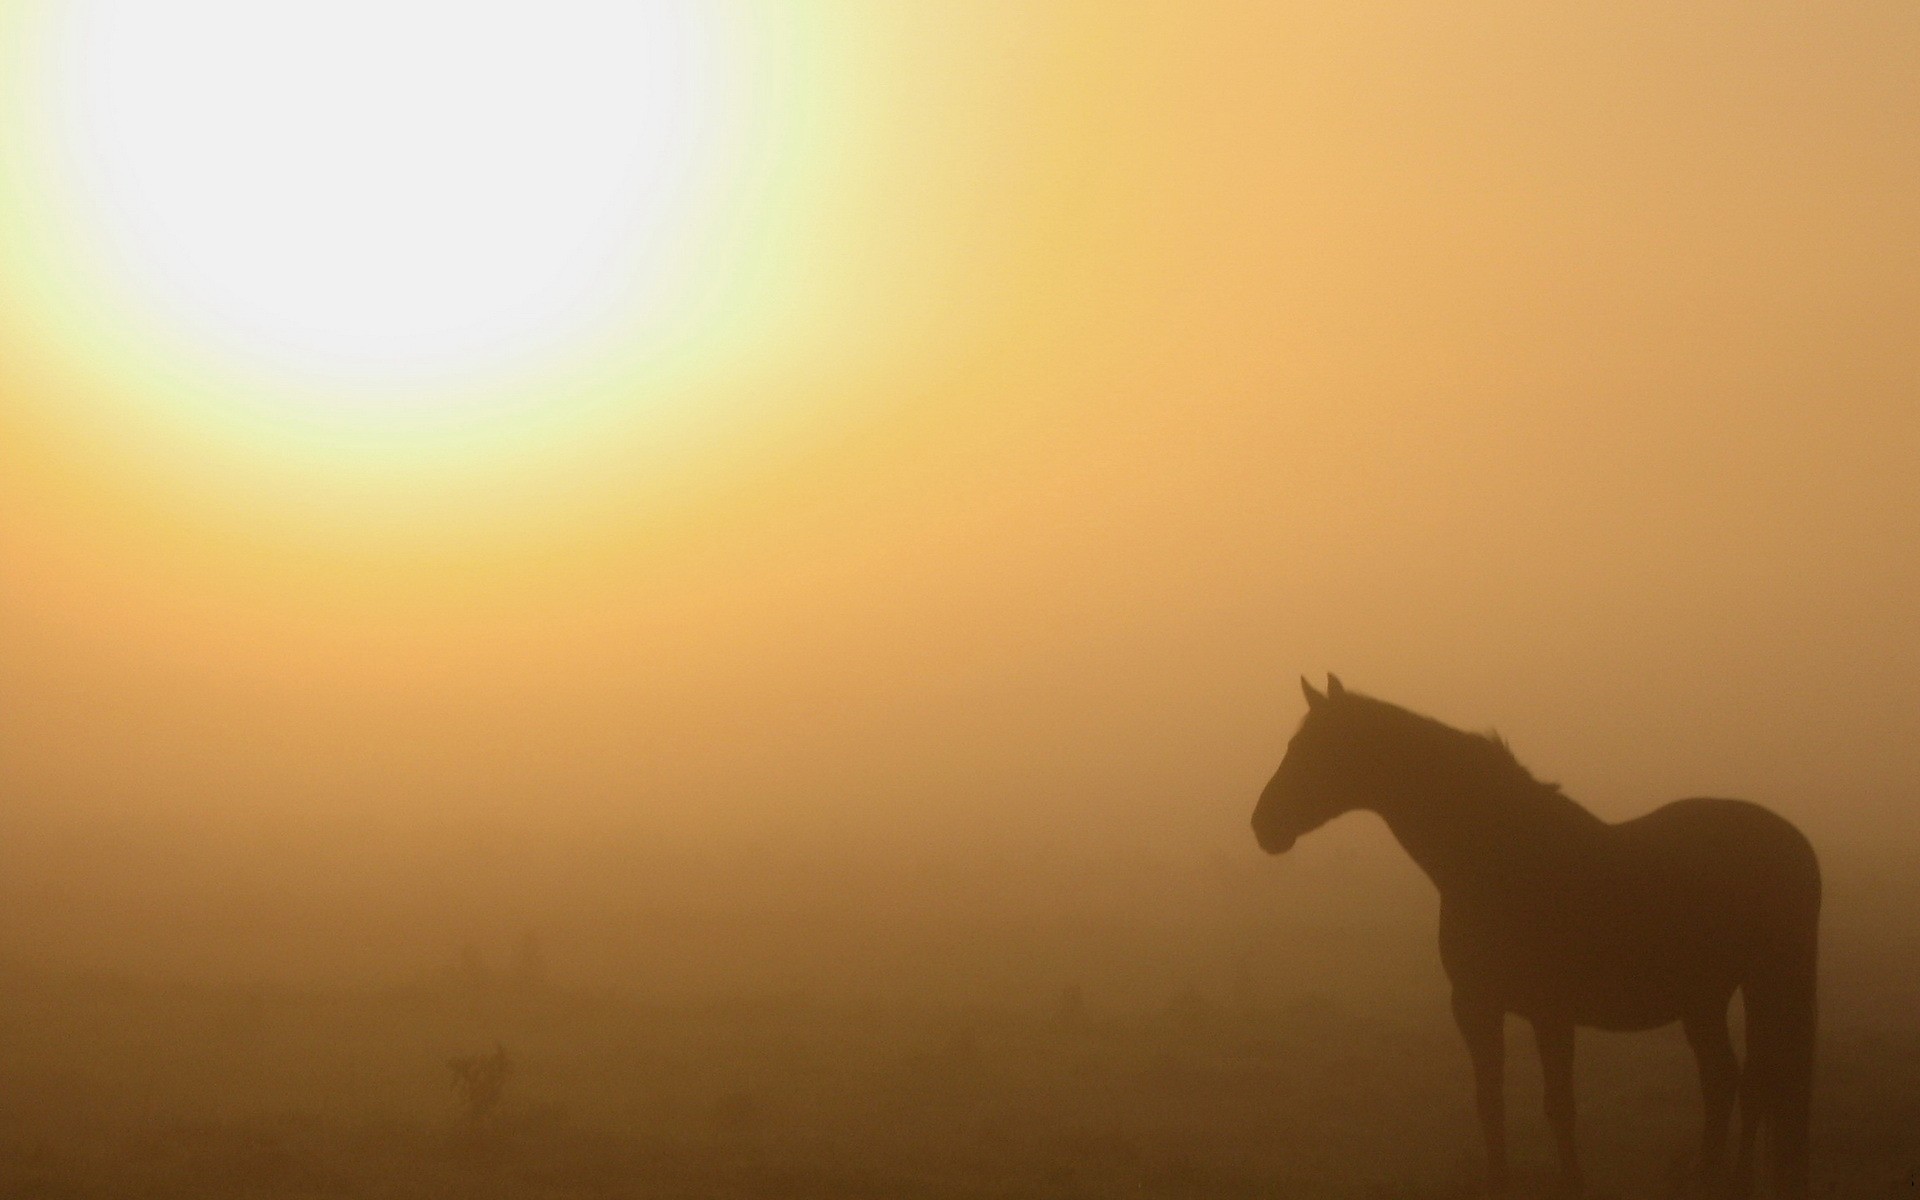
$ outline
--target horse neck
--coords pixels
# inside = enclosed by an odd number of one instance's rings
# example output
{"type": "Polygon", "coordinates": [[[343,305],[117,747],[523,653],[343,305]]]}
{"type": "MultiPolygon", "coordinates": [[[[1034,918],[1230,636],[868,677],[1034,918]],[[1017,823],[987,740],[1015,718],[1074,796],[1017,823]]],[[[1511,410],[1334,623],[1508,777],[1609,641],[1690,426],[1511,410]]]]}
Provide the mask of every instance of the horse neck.
{"type": "Polygon", "coordinates": [[[1515,877],[1517,866],[1587,854],[1597,842],[1593,835],[1606,827],[1604,822],[1550,786],[1523,779],[1478,785],[1430,786],[1412,789],[1377,807],[1396,839],[1443,893],[1471,889],[1494,880],[1515,877]]]}

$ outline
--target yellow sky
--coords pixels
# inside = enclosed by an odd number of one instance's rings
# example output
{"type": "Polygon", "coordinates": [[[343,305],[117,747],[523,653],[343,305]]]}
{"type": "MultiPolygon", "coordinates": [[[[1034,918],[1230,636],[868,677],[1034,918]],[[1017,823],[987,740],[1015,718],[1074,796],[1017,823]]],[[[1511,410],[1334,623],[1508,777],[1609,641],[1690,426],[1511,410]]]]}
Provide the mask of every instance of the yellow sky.
{"type": "Polygon", "coordinates": [[[178,428],[131,440],[119,401],[157,384],[44,351],[23,319],[0,329],[0,775],[17,819],[43,825],[127,821],[198,830],[428,832],[466,821],[582,834],[611,824],[696,833],[812,828],[826,836],[967,835],[1234,838],[1296,714],[1295,675],[1335,668],[1353,685],[1469,725],[1500,724],[1523,759],[1614,816],[1685,791],[1750,793],[1822,829],[1858,814],[1905,831],[1920,770],[1920,338],[1920,10],[1902,2],[1848,7],[1406,5],[862,3],[820,5],[791,76],[811,124],[773,147],[733,297],[738,325],[704,331],[670,372],[628,363],[605,396],[613,424],[476,457],[362,460],[178,428]],[[663,395],[699,419],[649,423],[663,395]]]}

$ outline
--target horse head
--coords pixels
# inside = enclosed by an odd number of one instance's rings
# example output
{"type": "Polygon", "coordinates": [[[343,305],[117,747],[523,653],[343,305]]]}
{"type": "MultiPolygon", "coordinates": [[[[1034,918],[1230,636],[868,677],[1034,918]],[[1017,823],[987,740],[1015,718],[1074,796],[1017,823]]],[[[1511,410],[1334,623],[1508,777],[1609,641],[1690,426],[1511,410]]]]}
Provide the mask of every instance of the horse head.
{"type": "Polygon", "coordinates": [[[1324,694],[1303,678],[1301,683],[1309,711],[1290,741],[1282,763],[1262,793],[1252,817],[1252,826],[1260,848],[1277,855],[1290,849],[1298,837],[1369,801],[1371,790],[1364,779],[1365,754],[1354,754],[1352,720],[1355,704],[1337,677],[1330,674],[1324,694]]]}

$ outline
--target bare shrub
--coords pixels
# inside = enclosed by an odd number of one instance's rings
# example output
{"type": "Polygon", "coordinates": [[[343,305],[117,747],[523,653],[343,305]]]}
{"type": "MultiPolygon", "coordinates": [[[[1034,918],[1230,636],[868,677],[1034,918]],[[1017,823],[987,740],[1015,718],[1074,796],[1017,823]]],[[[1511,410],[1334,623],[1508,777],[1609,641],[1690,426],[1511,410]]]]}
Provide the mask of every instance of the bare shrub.
{"type": "Polygon", "coordinates": [[[463,1113],[469,1122],[478,1123],[492,1113],[501,1100],[512,1065],[503,1044],[496,1042],[495,1051],[489,1055],[465,1056],[449,1060],[448,1066],[454,1077],[453,1085],[460,1098],[463,1113]]]}

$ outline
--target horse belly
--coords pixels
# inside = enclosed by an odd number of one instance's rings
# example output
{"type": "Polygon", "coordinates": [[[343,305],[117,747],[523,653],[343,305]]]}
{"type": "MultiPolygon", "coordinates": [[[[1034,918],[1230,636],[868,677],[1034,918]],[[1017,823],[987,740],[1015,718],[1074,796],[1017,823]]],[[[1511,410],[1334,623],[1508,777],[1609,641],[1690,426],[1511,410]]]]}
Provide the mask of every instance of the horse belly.
{"type": "Polygon", "coordinates": [[[1626,973],[1536,970],[1515,971],[1495,986],[1508,1011],[1533,1019],[1569,1019],[1577,1025],[1616,1031],[1635,1031],[1655,1028],[1677,1021],[1685,1011],[1690,990],[1669,980],[1626,973]]]}
{"type": "Polygon", "coordinates": [[[1530,1018],[1569,1019],[1579,1025],[1617,1031],[1647,1030],[1677,1021],[1697,997],[1723,986],[1698,960],[1657,940],[1627,944],[1585,931],[1489,925],[1455,930],[1449,939],[1443,920],[1442,955],[1453,983],[1493,998],[1508,1011],[1530,1018]]]}
{"type": "Polygon", "coordinates": [[[1570,1014],[1576,1025],[1618,1032],[1644,1031],[1671,1024],[1684,1016],[1690,993],[1684,989],[1670,987],[1644,988],[1630,980],[1617,988],[1596,988],[1573,999],[1570,1014]]]}

